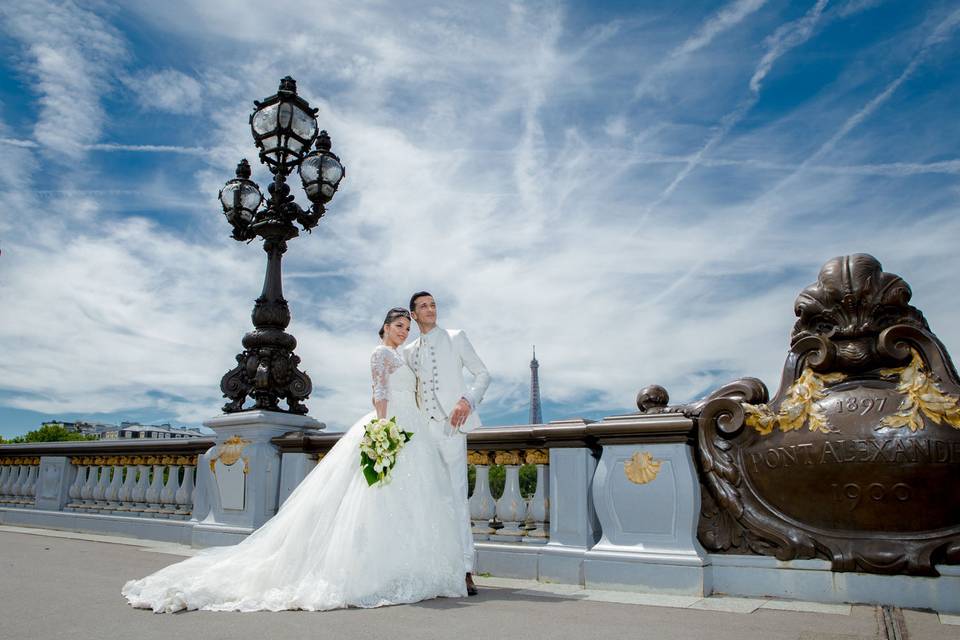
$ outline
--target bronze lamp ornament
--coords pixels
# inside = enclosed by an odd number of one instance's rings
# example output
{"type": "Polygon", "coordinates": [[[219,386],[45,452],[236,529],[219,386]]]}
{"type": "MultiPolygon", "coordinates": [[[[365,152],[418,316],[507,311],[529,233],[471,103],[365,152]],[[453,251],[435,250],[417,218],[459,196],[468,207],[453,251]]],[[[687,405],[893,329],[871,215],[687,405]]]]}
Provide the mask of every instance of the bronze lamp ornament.
{"type": "Polygon", "coordinates": [[[289,240],[299,235],[298,226],[308,232],[318,224],[345,174],[345,169],[337,156],[331,152],[331,140],[326,131],[319,132],[316,120],[317,111],[298,95],[295,80],[288,76],[282,79],[276,94],[254,104],[256,108],[250,117],[251,132],[259,151],[259,159],[273,173],[273,181],[268,188],[269,198],[265,201],[258,185],[251,180],[251,167],[245,158],[238,164],[235,178],[229,180],[219,194],[219,200],[235,240],[245,242],[261,237],[268,257],[263,289],[256,301],[252,314],[254,330],[245,335],[242,342],[244,350],[236,356],[237,365],[221,379],[221,390],[228,401],[222,409],[227,413],[256,409],[306,414],[308,409],[303,403],[313,390],[309,375],[297,368],[301,360],[293,352],[297,344],[296,338],[285,331],[291,319],[289,308],[282,291],[281,261],[289,240]],[[299,171],[305,193],[312,204],[307,210],[296,203],[286,179],[295,168],[299,171]],[[244,408],[247,398],[253,399],[253,406],[244,408]],[[286,401],[287,409],[280,407],[280,400],[286,401]],[[316,150],[309,150],[316,141],[316,150]]]}

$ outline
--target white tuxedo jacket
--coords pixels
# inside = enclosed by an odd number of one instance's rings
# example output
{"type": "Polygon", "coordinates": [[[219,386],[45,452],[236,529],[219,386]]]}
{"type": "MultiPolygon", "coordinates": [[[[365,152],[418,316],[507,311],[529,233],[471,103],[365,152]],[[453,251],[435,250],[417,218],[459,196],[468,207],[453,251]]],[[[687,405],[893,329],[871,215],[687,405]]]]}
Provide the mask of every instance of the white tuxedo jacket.
{"type": "Polygon", "coordinates": [[[446,330],[436,326],[430,333],[432,348],[425,345],[423,335],[402,349],[405,359],[417,375],[420,394],[434,393],[445,418],[449,417],[460,398],[466,398],[473,409],[459,431],[466,432],[474,430],[481,424],[476,410],[490,382],[490,376],[485,366],[478,356],[464,332],[459,330],[446,330]],[[474,376],[470,385],[465,381],[463,373],[464,367],[474,376]],[[434,384],[429,388],[423,388],[424,381],[429,380],[435,367],[436,375],[432,377],[434,384]],[[433,340],[434,332],[439,332],[433,340]]]}

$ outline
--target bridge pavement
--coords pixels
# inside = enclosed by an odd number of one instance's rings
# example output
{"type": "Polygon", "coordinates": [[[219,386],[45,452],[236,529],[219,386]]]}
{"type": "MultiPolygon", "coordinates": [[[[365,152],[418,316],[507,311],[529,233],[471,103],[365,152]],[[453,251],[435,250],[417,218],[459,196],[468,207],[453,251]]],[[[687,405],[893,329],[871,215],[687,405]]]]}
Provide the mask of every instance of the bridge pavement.
{"type": "MultiPolygon", "coordinates": [[[[145,575],[190,554],[189,548],[137,540],[0,526],[0,640],[109,638],[235,640],[246,638],[281,640],[285,638],[444,639],[583,639],[602,638],[746,640],[864,640],[882,637],[876,607],[821,605],[753,599],[715,598],[703,599],[591,591],[490,578],[482,579],[480,596],[467,599],[443,599],[371,610],[345,610],[328,612],[234,613],[190,612],[160,615],[130,608],[118,593],[125,580],[145,575]]],[[[902,612],[909,640],[960,638],[960,618],[915,611],[902,612]]]]}

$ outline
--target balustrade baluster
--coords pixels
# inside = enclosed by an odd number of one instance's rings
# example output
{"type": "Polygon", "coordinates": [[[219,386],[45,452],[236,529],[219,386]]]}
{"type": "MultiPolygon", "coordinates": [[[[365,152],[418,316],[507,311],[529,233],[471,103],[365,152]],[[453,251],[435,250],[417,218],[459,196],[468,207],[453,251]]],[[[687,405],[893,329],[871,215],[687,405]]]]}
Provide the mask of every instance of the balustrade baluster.
{"type": "Polygon", "coordinates": [[[89,467],[82,464],[82,459],[74,456],[71,460],[71,465],[76,467],[76,474],[74,480],[69,489],[68,494],[71,500],[66,506],[64,510],[72,511],[77,510],[80,506],[82,498],[81,497],[82,488],[86,481],[86,478],[89,467]]]}
{"type": "Polygon", "coordinates": [[[86,481],[81,490],[81,496],[83,501],[79,508],[86,510],[92,510],[95,506],[93,495],[99,480],[99,468],[94,464],[96,459],[86,457],[81,461],[89,467],[86,481]]]}
{"type": "Polygon", "coordinates": [[[9,459],[0,460],[0,487],[0,503],[7,503],[8,488],[7,487],[10,482],[13,467],[9,459]]]}
{"type": "Polygon", "coordinates": [[[107,463],[111,465],[112,471],[111,481],[105,493],[105,499],[107,502],[107,509],[112,512],[118,511],[119,507],[119,493],[123,483],[123,468],[119,462],[119,457],[114,456],[107,459],[107,463]]]}
{"type": "Polygon", "coordinates": [[[39,459],[36,458],[29,461],[27,480],[21,492],[21,504],[27,505],[31,505],[35,504],[35,495],[36,485],[39,469],[39,459]]]}
{"type": "Polygon", "coordinates": [[[184,456],[177,459],[178,463],[182,464],[184,473],[182,482],[176,494],[176,505],[177,503],[176,516],[180,519],[186,519],[192,513],[192,496],[194,489],[194,477],[196,466],[196,456],[184,456]]]}
{"type": "Polygon", "coordinates": [[[505,478],[504,491],[500,499],[496,503],[496,515],[503,524],[503,528],[496,531],[493,537],[499,540],[519,541],[525,533],[521,527],[526,515],[526,504],[520,492],[519,477],[519,470],[521,462],[521,455],[519,450],[501,451],[495,454],[495,463],[505,465],[505,478]]]}
{"type": "Polygon", "coordinates": [[[162,489],[160,495],[160,502],[162,505],[160,512],[161,517],[170,517],[176,513],[176,494],[179,489],[179,474],[180,466],[177,458],[170,456],[164,456],[161,460],[168,472],[167,480],[162,489]]]}
{"type": "Polygon", "coordinates": [[[28,473],[26,465],[22,464],[22,459],[21,462],[18,466],[18,470],[16,475],[16,479],[11,488],[10,494],[11,498],[10,504],[15,505],[20,504],[20,497],[23,489],[26,482],[28,473]]]}
{"type": "Polygon", "coordinates": [[[128,513],[133,505],[131,500],[135,485],[137,473],[136,467],[131,464],[131,458],[127,456],[122,456],[118,459],[124,471],[124,480],[117,495],[117,499],[120,503],[116,510],[120,512],[128,513]]]}
{"type": "Polygon", "coordinates": [[[131,496],[131,501],[132,505],[130,511],[135,515],[142,515],[147,508],[146,499],[146,494],[149,488],[150,471],[150,467],[145,464],[146,458],[142,456],[134,456],[133,461],[137,466],[137,481],[131,496]]]}
{"type": "Polygon", "coordinates": [[[473,492],[469,500],[470,513],[474,538],[478,540],[486,540],[494,531],[490,525],[490,520],[495,516],[495,501],[490,490],[489,477],[490,453],[483,451],[470,451],[468,455],[468,463],[474,465],[475,471],[475,480],[473,492]]]}
{"type": "Polygon", "coordinates": [[[530,500],[528,512],[532,527],[527,533],[524,541],[531,542],[546,542],[549,537],[549,472],[548,468],[549,460],[549,450],[528,450],[525,454],[525,462],[536,465],[536,490],[530,500]]]}
{"type": "Polygon", "coordinates": [[[106,513],[107,507],[105,496],[110,483],[110,467],[108,466],[104,457],[96,457],[95,462],[99,468],[99,473],[98,482],[94,489],[93,494],[94,504],[91,509],[106,513]]]}
{"type": "Polygon", "coordinates": [[[164,467],[160,465],[160,458],[156,456],[150,456],[147,460],[148,464],[152,464],[152,478],[151,483],[146,492],[145,499],[148,505],[144,510],[144,514],[154,518],[159,513],[162,507],[160,500],[160,495],[163,488],[163,471],[164,467]]]}

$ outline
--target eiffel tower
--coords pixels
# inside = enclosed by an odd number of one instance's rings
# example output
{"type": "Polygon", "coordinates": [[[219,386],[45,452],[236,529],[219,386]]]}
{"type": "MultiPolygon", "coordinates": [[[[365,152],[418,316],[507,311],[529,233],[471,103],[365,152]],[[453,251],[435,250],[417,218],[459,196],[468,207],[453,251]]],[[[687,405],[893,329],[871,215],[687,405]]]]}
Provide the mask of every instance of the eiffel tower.
{"type": "Polygon", "coordinates": [[[531,374],[530,391],[530,403],[529,424],[541,424],[542,420],[540,390],[538,372],[539,364],[536,358],[534,345],[533,350],[533,358],[530,363],[531,374]]]}

